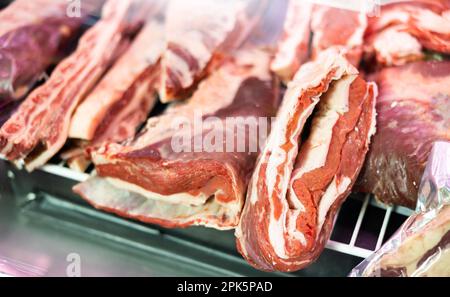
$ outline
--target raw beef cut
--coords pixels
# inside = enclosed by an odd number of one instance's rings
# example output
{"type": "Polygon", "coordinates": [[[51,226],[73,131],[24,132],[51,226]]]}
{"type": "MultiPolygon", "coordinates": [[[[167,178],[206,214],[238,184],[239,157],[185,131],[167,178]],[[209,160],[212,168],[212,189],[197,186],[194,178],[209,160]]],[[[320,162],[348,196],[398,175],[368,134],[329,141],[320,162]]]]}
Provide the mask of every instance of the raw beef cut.
{"type": "Polygon", "coordinates": [[[22,104],[17,111],[4,125],[0,131],[0,153],[20,166],[24,163],[27,170],[31,171],[44,164],[61,149],[67,138],[71,116],[75,108],[97,82],[100,77],[124,48],[128,41],[130,13],[135,3],[129,1],[109,0],[104,6],[102,19],[93,27],[83,35],[75,52],[59,64],[46,83],[32,92],[22,104]]]}
{"type": "Polygon", "coordinates": [[[301,65],[306,62],[309,58],[316,58],[319,53],[331,47],[339,47],[345,50],[347,59],[354,65],[358,66],[362,56],[363,50],[363,39],[365,31],[367,27],[367,18],[365,14],[359,13],[353,11],[320,5],[312,5],[313,1],[294,0],[290,0],[284,26],[284,31],[278,46],[276,55],[272,63],[271,68],[282,80],[286,82],[290,81],[301,65]]]}
{"type": "Polygon", "coordinates": [[[129,48],[114,65],[90,94],[76,110],[72,118],[69,133],[70,138],[86,140],[80,143],[78,149],[71,149],[62,155],[63,159],[67,160],[69,167],[82,172],[90,165],[89,152],[106,142],[120,142],[134,136],[138,127],[147,119],[148,114],[156,102],[156,83],[160,73],[159,68],[160,57],[165,47],[164,27],[159,21],[152,21],[147,24],[138,35],[129,48]]]}
{"type": "Polygon", "coordinates": [[[307,61],[309,57],[309,47],[311,31],[311,18],[313,5],[309,2],[301,0],[290,0],[288,5],[286,18],[284,24],[284,31],[278,46],[275,58],[274,59],[271,64],[271,70],[275,72],[284,82],[290,81],[301,65],[307,61]]]}
{"type": "Polygon", "coordinates": [[[234,228],[238,223],[245,196],[245,191],[259,151],[259,144],[263,144],[265,128],[269,125],[268,120],[275,115],[278,104],[278,84],[269,71],[270,55],[264,51],[253,49],[239,52],[201,83],[191,99],[186,102],[173,105],[161,116],[150,118],[145,129],[135,140],[120,144],[109,143],[91,154],[98,175],[76,186],[74,190],[96,207],[127,217],[168,227],[185,227],[193,225],[203,225],[220,229],[234,228]],[[230,119],[238,121],[238,125],[230,125],[230,119]],[[185,139],[184,145],[178,141],[185,139]],[[244,144],[241,151],[239,143],[244,144]]]}
{"type": "Polygon", "coordinates": [[[375,132],[375,109],[376,85],[366,82],[358,75],[358,71],[344,58],[344,53],[339,53],[333,48],[320,53],[317,60],[303,65],[290,83],[267,143],[258,160],[248,191],[245,206],[236,233],[238,250],[254,267],[267,271],[294,271],[307,266],[319,256],[329,238],[337,211],[349,193],[363,163],[368,148],[371,135],[375,132]],[[310,131],[303,144],[299,144],[300,139],[305,123],[315,110],[310,131]]]}
{"type": "Polygon", "coordinates": [[[154,85],[159,73],[158,62],[165,47],[163,25],[156,21],[152,21],[145,26],[128,49],[107,73],[96,87],[76,110],[72,119],[68,137],[87,140],[97,143],[105,141],[118,142],[134,136],[136,128],[146,120],[148,113],[156,101],[154,85]]]}
{"type": "MultiPolygon", "coordinates": [[[[51,63],[55,62],[66,44],[75,36],[85,19],[86,14],[91,13],[98,5],[84,5],[80,17],[72,18],[67,15],[67,1],[61,0],[17,0],[0,12],[0,113],[3,105],[8,101],[18,99],[26,95],[35,82],[40,78],[51,63]]],[[[99,4],[100,0],[95,2],[99,4]]]]}
{"type": "Polygon", "coordinates": [[[356,67],[358,66],[362,56],[363,48],[363,39],[365,31],[367,27],[367,16],[363,13],[359,13],[352,11],[325,6],[315,5],[311,23],[313,35],[312,46],[312,57],[314,58],[322,51],[334,46],[343,47],[346,52],[346,58],[356,67]]]}
{"type": "Polygon", "coordinates": [[[162,61],[162,74],[160,90],[160,99],[164,102],[183,99],[207,73],[222,61],[221,56],[238,47],[248,35],[252,27],[249,15],[246,10],[249,0],[219,0],[215,1],[205,0],[188,1],[182,0],[172,0],[169,4],[166,19],[167,48],[162,61]]]}
{"type": "Polygon", "coordinates": [[[450,54],[450,1],[446,0],[441,1],[435,0],[422,0],[420,1],[406,1],[383,6],[380,15],[369,19],[369,23],[366,35],[368,42],[365,49],[369,57],[375,57],[378,63],[384,66],[401,65],[416,60],[424,58],[424,55],[420,53],[424,48],[438,52],[450,54]]]}
{"type": "Polygon", "coordinates": [[[378,84],[380,92],[377,103],[378,118],[377,123],[377,133],[373,139],[367,159],[356,186],[358,190],[375,194],[378,199],[385,203],[406,206],[412,208],[416,207],[417,192],[427,159],[434,142],[438,140],[450,140],[450,62],[433,62],[417,62],[400,67],[386,68],[369,78],[378,84]]]}

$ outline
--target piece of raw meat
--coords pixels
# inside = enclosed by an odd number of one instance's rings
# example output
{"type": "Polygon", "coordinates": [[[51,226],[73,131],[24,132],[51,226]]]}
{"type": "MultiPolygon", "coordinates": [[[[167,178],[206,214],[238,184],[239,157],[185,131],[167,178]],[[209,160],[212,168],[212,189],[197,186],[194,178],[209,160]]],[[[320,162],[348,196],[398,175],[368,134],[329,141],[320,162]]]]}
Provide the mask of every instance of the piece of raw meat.
{"type": "Polygon", "coordinates": [[[286,17],[284,24],[284,31],[280,41],[279,42],[275,57],[271,64],[271,70],[277,74],[284,82],[290,81],[301,65],[309,59],[309,47],[311,31],[311,19],[313,7],[313,4],[309,2],[301,0],[290,0],[288,5],[286,17]]]}
{"type": "Polygon", "coordinates": [[[17,0],[0,12],[0,113],[3,105],[9,101],[19,99],[26,95],[32,86],[41,78],[48,67],[59,59],[65,46],[76,36],[87,14],[94,12],[100,5],[102,1],[96,0],[88,5],[83,5],[79,17],[69,17],[67,12],[68,8],[68,1],[60,0],[17,0]]]}
{"type": "Polygon", "coordinates": [[[441,1],[435,0],[422,0],[420,1],[406,1],[382,6],[379,16],[370,18],[366,36],[368,43],[365,47],[366,55],[370,57],[375,57],[377,62],[382,66],[402,65],[426,57],[422,54],[423,48],[445,54],[450,54],[450,1],[446,0],[441,1]]]}
{"type": "Polygon", "coordinates": [[[365,14],[343,9],[335,8],[323,5],[315,5],[312,1],[294,0],[290,0],[284,26],[284,31],[280,41],[278,47],[275,57],[270,68],[285,82],[290,81],[301,65],[311,58],[314,59],[323,51],[331,47],[338,47],[345,51],[347,59],[354,65],[358,66],[362,57],[363,49],[363,40],[365,31],[367,27],[367,18],[365,14]]]}
{"type": "Polygon", "coordinates": [[[89,152],[96,149],[106,142],[120,142],[134,136],[138,127],[144,122],[157,100],[156,91],[156,84],[160,74],[159,64],[161,55],[165,47],[164,27],[159,21],[152,21],[145,26],[132,43],[130,47],[106,74],[101,81],[76,110],[70,124],[69,137],[86,141],[79,142],[78,148],[73,148],[62,154],[62,158],[67,161],[70,168],[83,172],[90,164],[89,152]]]}
{"type": "Polygon", "coordinates": [[[367,25],[367,16],[363,13],[358,13],[353,11],[325,6],[315,4],[311,22],[311,26],[313,34],[312,45],[312,57],[315,58],[321,52],[331,47],[341,47],[345,50],[346,58],[356,67],[358,67],[363,53],[363,40],[367,25]]]}
{"type": "Polygon", "coordinates": [[[374,56],[377,63],[382,66],[400,66],[412,62],[421,60],[425,57],[421,43],[411,34],[403,30],[403,26],[392,26],[375,35],[367,39],[366,51],[369,56],[374,56]]]}
{"type": "Polygon", "coordinates": [[[136,128],[145,121],[150,110],[156,101],[155,93],[155,82],[159,74],[158,64],[162,52],[165,47],[164,28],[158,21],[148,23],[138,35],[129,48],[114,65],[90,94],[76,110],[72,119],[68,137],[87,140],[95,144],[100,144],[105,141],[118,142],[125,140],[130,137],[134,136],[136,128]]]}
{"type": "Polygon", "coordinates": [[[167,47],[162,60],[162,75],[159,94],[162,102],[166,102],[183,99],[188,95],[200,80],[209,72],[220,64],[222,57],[241,45],[252,29],[252,22],[247,10],[250,0],[219,0],[215,1],[205,0],[188,1],[182,0],[171,0],[168,6],[166,20],[166,27],[167,47]]]}
{"type": "Polygon", "coordinates": [[[363,164],[371,136],[375,131],[375,107],[376,85],[366,82],[358,75],[358,71],[344,58],[344,53],[339,53],[333,48],[320,53],[315,61],[303,65],[290,83],[267,143],[259,158],[248,190],[246,202],[236,233],[238,250],[254,267],[267,271],[295,271],[312,263],[320,254],[329,238],[336,213],[348,194],[363,164]],[[305,123],[317,107],[313,117],[311,129],[303,144],[299,144],[300,139],[305,123]]]}
{"type": "Polygon", "coordinates": [[[450,140],[450,62],[418,62],[399,67],[386,68],[368,78],[379,85],[379,95],[377,103],[377,132],[373,139],[367,159],[356,186],[357,190],[372,193],[381,201],[388,204],[402,205],[412,208],[416,206],[417,193],[426,162],[434,142],[438,140],[450,140]]]}
{"type": "Polygon", "coordinates": [[[104,5],[102,19],[84,34],[79,43],[77,50],[58,65],[47,82],[32,92],[22,104],[16,112],[3,126],[0,130],[0,153],[20,167],[24,165],[29,172],[44,164],[61,149],[67,139],[71,116],[78,105],[111,65],[127,44],[130,27],[136,28],[135,24],[130,24],[130,14],[137,2],[129,1],[110,0],[104,5]]]}
{"type": "Polygon", "coordinates": [[[275,115],[278,104],[278,82],[269,72],[270,55],[264,51],[253,49],[239,52],[200,84],[198,89],[188,101],[173,105],[160,116],[150,118],[145,129],[135,140],[120,144],[109,143],[91,154],[98,175],[76,186],[74,190],[96,207],[127,217],[168,227],[185,227],[193,225],[201,225],[222,229],[234,228],[239,220],[249,179],[254,167],[259,148],[264,142],[264,133],[270,124],[268,120],[275,115]]]}

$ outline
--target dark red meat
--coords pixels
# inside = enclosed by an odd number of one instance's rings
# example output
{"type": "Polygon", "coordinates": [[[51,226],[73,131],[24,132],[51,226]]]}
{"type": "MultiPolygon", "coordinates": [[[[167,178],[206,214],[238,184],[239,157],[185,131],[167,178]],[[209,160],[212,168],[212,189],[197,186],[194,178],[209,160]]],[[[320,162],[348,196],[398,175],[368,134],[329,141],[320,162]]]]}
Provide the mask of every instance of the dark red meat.
{"type": "Polygon", "coordinates": [[[93,12],[98,5],[87,5],[83,6],[81,17],[72,18],[67,15],[67,2],[59,0],[17,0],[0,13],[0,105],[6,101],[19,99],[26,95],[35,82],[41,78],[47,68],[58,59],[64,46],[75,36],[85,19],[86,14],[93,12]]]}
{"type": "Polygon", "coordinates": [[[370,79],[375,81],[379,87],[379,97],[377,103],[377,132],[373,139],[367,159],[358,181],[356,189],[366,192],[374,193],[379,200],[388,204],[394,204],[415,208],[418,189],[428,156],[434,142],[438,140],[450,140],[450,62],[418,62],[404,66],[385,69],[373,75],[370,79]]]}

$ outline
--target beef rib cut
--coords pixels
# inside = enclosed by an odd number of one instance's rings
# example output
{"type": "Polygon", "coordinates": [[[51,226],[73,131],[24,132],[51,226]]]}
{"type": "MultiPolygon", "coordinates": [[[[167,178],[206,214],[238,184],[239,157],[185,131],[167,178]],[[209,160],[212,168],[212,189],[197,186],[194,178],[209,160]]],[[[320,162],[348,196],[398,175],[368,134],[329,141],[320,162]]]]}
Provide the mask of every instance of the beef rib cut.
{"type": "Polygon", "coordinates": [[[236,229],[237,245],[239,251],[254,267],[267,271],[295,271],[312,263],[320,254],[329,238],[337,211],[349,193],[363,163],[368,147],[371,135],[375,132],[375,107],[376,85],[366,82],[358,75],[358,71],[344,58],[344,53],[339,53],[334,49],[329,49],[320,53],[315,61],[303,65],[290,83],[267,143],[259,158],[248,190],[247,197],[240,223],[236,229]],[[298,144],[306,121],[317,107],[310,132],[303,144],[298,144]]]}
{"type": "Polygon", "coordinates": [[[0,131],[0,153],[4,155],[19,166],[24,165],[29,172],[44,164],[61,149],[67,139],[71,116],[78,105],[97,82],[116,57],[123,49],[124,44],[128,41],[126,37],[128,33],[130,13],[134,5],[133,1],[110,0],[104,5],[102,19],[83,35],[75,52],[58,65],[47,82],[33,91],[21,105],[17,111],[3,126],[0,131]]]}

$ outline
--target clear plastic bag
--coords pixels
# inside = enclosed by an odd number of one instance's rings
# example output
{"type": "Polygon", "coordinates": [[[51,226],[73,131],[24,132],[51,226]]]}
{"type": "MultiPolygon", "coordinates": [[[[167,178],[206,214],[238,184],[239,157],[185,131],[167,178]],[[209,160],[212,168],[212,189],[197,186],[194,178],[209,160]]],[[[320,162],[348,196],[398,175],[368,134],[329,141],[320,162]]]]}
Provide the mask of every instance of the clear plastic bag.
{"type": "Polygon", "coordinates": [[[377,276],[386,277],[409,276],[450,276],[450,142],[436,142],[433,147],[420,186],[418,201],[415,214],[408,218],[396,233],[377,251],[352,270],[349,276],[377,276]]]}

